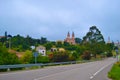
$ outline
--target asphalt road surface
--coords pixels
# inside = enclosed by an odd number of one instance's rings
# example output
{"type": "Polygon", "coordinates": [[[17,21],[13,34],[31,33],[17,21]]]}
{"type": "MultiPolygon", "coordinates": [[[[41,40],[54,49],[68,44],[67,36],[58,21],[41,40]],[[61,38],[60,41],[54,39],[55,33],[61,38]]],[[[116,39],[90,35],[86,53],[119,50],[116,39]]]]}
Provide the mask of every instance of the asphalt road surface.
{"type": "Polygon", "coordinates": [[[107,77],[107,73],[110,69],[112,66],[112,65],[116,60],[117,59],[109,58],[108,59],[104,59],[106,60],[92,62],[79,64],[74,64],[68,65],[56,66],[48,67],[40,69],[32,70],[24,71],[10,72],[0,73],[0,80],[110,80],[107,77]]]}

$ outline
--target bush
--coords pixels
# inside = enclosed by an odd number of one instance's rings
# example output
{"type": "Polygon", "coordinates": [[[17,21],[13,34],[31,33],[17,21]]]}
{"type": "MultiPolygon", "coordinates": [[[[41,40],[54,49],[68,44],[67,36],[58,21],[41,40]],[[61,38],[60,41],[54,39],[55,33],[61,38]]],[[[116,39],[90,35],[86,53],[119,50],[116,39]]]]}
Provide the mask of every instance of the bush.
{"type": "Polygon", "coordinates": [[[107,55],[107,57],[109,57],[113,56],[112,53],[113,52],[108,52],[107,55]]]}
{"type": "Polygon", "coordinates": [[[65,51],[60,51],[56,52],[49,54],[49,58],[51,61],[52,62],[62,62],[69,61],[69,53],[65,51]]]}
{"type": "Polygon", "coordinates": [[[43,56],[39,55],[37,58],[37,63],[49,63],[50,61],[48,57],[47,56],[43,56]]]}
{"type": "Polygon", "coordinates": [[[85,51],[82,56],[82,59],[86,60],[90,60],[91,58],[91,52],[89,51],[85,51]]]}
{"type": "Polygon", "coordinates": [[[0,65],[14,64],[19,64],[20,62],[17,56],[15,55],[17,54],[11,53],[9,53],[7,49],[8,48],[2,47],[0,45],[0,65]]]}

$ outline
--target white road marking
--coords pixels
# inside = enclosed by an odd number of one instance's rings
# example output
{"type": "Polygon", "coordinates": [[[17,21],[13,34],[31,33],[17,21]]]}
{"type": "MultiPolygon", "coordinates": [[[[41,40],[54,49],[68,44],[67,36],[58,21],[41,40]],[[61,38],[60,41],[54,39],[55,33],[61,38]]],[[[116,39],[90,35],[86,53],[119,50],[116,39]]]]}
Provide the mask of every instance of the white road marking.
{"type": "Polygon", "coordinates": [[[38,80],[50,77],[60,74],[65,73],[63,72],[68,72],[74,70],[81,69],[79,68],[73,68],[75,69],[68,70],[61,72],[49,75],[48,76],[44,76],[39,78],[34,79],[34,80],[38,80]]]}
{"type": "Polygon", "coordinates": [[[100,72],[104,69],[108,67],[108,66],[112,64],[112,63],[109,64],[104,66],[96,72],[89,78],[92,79],[100,72]]]}

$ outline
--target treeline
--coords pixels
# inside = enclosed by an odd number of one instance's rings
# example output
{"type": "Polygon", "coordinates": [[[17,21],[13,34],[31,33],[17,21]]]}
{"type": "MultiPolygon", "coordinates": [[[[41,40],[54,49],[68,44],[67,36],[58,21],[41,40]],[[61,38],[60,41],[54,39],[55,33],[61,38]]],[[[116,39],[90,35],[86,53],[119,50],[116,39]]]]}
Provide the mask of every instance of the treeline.
{"type": "MultiPolygon", "coordinates": [[[[58,41],[56,42],[52,41],[48,41],[47,38],[41,37],[41,39],[35,39],[29,36],[25,37],[18,35],[15,36],[7,35],[4,37],[0,39],[1,44],[0,49],[0,61],[2,61],[4,62],[0,62],[0,64],[7,64],[25,63],[34,63],[34,58],[33,54],[34,50],[31,49],[31,46],[35,46],[36,47],[40,45],[45,46],[47,51],[47,56],[43,56],[39,55],[37,58],[37,61],[38,63],[43,62],[41,63],[50,62],[54,62],[71,61],[83,59],[88,60],[92,58],[99,58],[112,56],[112,51],[114,47],[114,43],[105,43],[103,35],[102,35],[100,30],[95,26],[92,26],[83,38],[84,39],[76,38],[75,39],[76,45],[72,45],[66,42],[58,41]],[[11,49],[20,52],[25,52],[21,58],[22,59],[19,59],[13,54],[8,55],[8,49],[11,49]],[[10,57],[11,59],[12,60],[11,62],[7,62],[3,60],[4,55],[10,57]],[[61,51],[57,50],[55,51],[51,51],[51,48],[55,48],[57,49],[62,48],[65,50],[61,51]],[[12,57],[9,56],[14,56],[12,57]],[[7,63],[2,63],[5,62],[7,63]],[[14,62],[15,61],[17,62],[14,62]]],[[[6,60],[10,58],[5,57],[6,60]]]]}
{"type": "Polygon", "coordinates": [[[9,35],[0,39],[0,42],[2,42],[2,45],[7,47],[7,48],[11,47],[9,48],[19,51],[31,50],[30,49],[31,46],[35,46],[42,45],[48,42],[46,38],[42,37],[40,38],[42,39],[35,39],[29,36],[29,35],[26,37],[20,36],[19,34],[15,36],[9,35]],[[9,38],[9,36],[10,36],[10,37],[9,38]]]}

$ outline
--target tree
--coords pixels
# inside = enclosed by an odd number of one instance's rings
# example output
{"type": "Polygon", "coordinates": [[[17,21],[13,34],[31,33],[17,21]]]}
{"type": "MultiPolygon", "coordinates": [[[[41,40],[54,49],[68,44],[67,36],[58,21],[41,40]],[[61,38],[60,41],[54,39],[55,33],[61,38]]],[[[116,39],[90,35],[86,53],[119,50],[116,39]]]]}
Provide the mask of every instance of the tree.
{"type": "Polygon", "coordinates": [[[30,46],[37,44],[36,43],[36,41],[30,37],[28,35],[25,39],[22,35],[21,37],[19,34],[17,36],[13,36],[11,39],[12,48],[18,51],[21,51],[30,50],[30,46]]]}
{"type": "Polygon", "coordinates": [[[47,50],[50,50],[53,45],[51,45],[53,44],[49,42],[44,45],[45,46],[47,50]]]}
{"type": "Polygon", "coordinates": [[[69,46],[71,45],[67,42],[64,42],[64,47],[69,46]]]}
{"type": "Polygon", "coordinates": [[[63,47],[63,43],[61,41],[57,41],[56,46],[56,47],[61,48],[59,47],[63,47]]]}
{"type": "Polygon", "coordinates": [[[113,51],[115,47],[114,48],[114,43],[107,43],[106,46],[107,57],[111,57],[112,55],[112,51],[113,51]]]}
{"type": "Polygon", "coordinates": [[[95,26],[91,26],[93,27],[90,27],[89,31],[86,35],[86,36],[83,37],[83,42],[82,40],[83,44],[87,47],[87,50],[91,51],[91,52],[94,56],[95,58],[96,56],[96,54],[100,54],[105,52],[105,43],[103,35],[102,35],[100,30],[95,26]]]}
{"type": "Polygon", "coordinates": [[[76,52],[73,52],[72,55],[74,58],[74,60],[77,60],[78,59],[80,55],[76,52]]]}
{"type": "Polygon", "coordinates": [[[83,40],[79,38],[75,38],[75,43],[80,44],[82,41],[83,40]]]}
{"type": "Polygon", "coordinates": [[[67,50],[71,51],[75,51],[77,48],[78,47],[74,45],[71,45],[63,47],[67,50]]]}
{"type": "Polygon", "coordinates": [[[29,63],[33,62],[32,59],[33,59],[33,55],[31,51],[27,50],[23,55],[21,58],[22,63],[29,63]]]}
{"type": "Polygon", "coordinates": [[[41,37],[40,43],[43,44],[47,43],[47,38],[41,37]]]}
{"type": "Polygon", "coordinates": [[[90,27],[89,31],[86,35],[86,36],[83,37],[83,43],[89,42],[90,43],[94,43],[101,42],[105,43],[103,36],[101,33],[101,31],[95,26],[91,26],[93,27],[90,27]]]}
{"type": "Polygon", "coordinates": [[[0,42],[0,65],[4,65],[13,64],[19,64],[20,62],[18,58],[15,53],[9,53],[7,48],[2,46],[0,42]]]}

